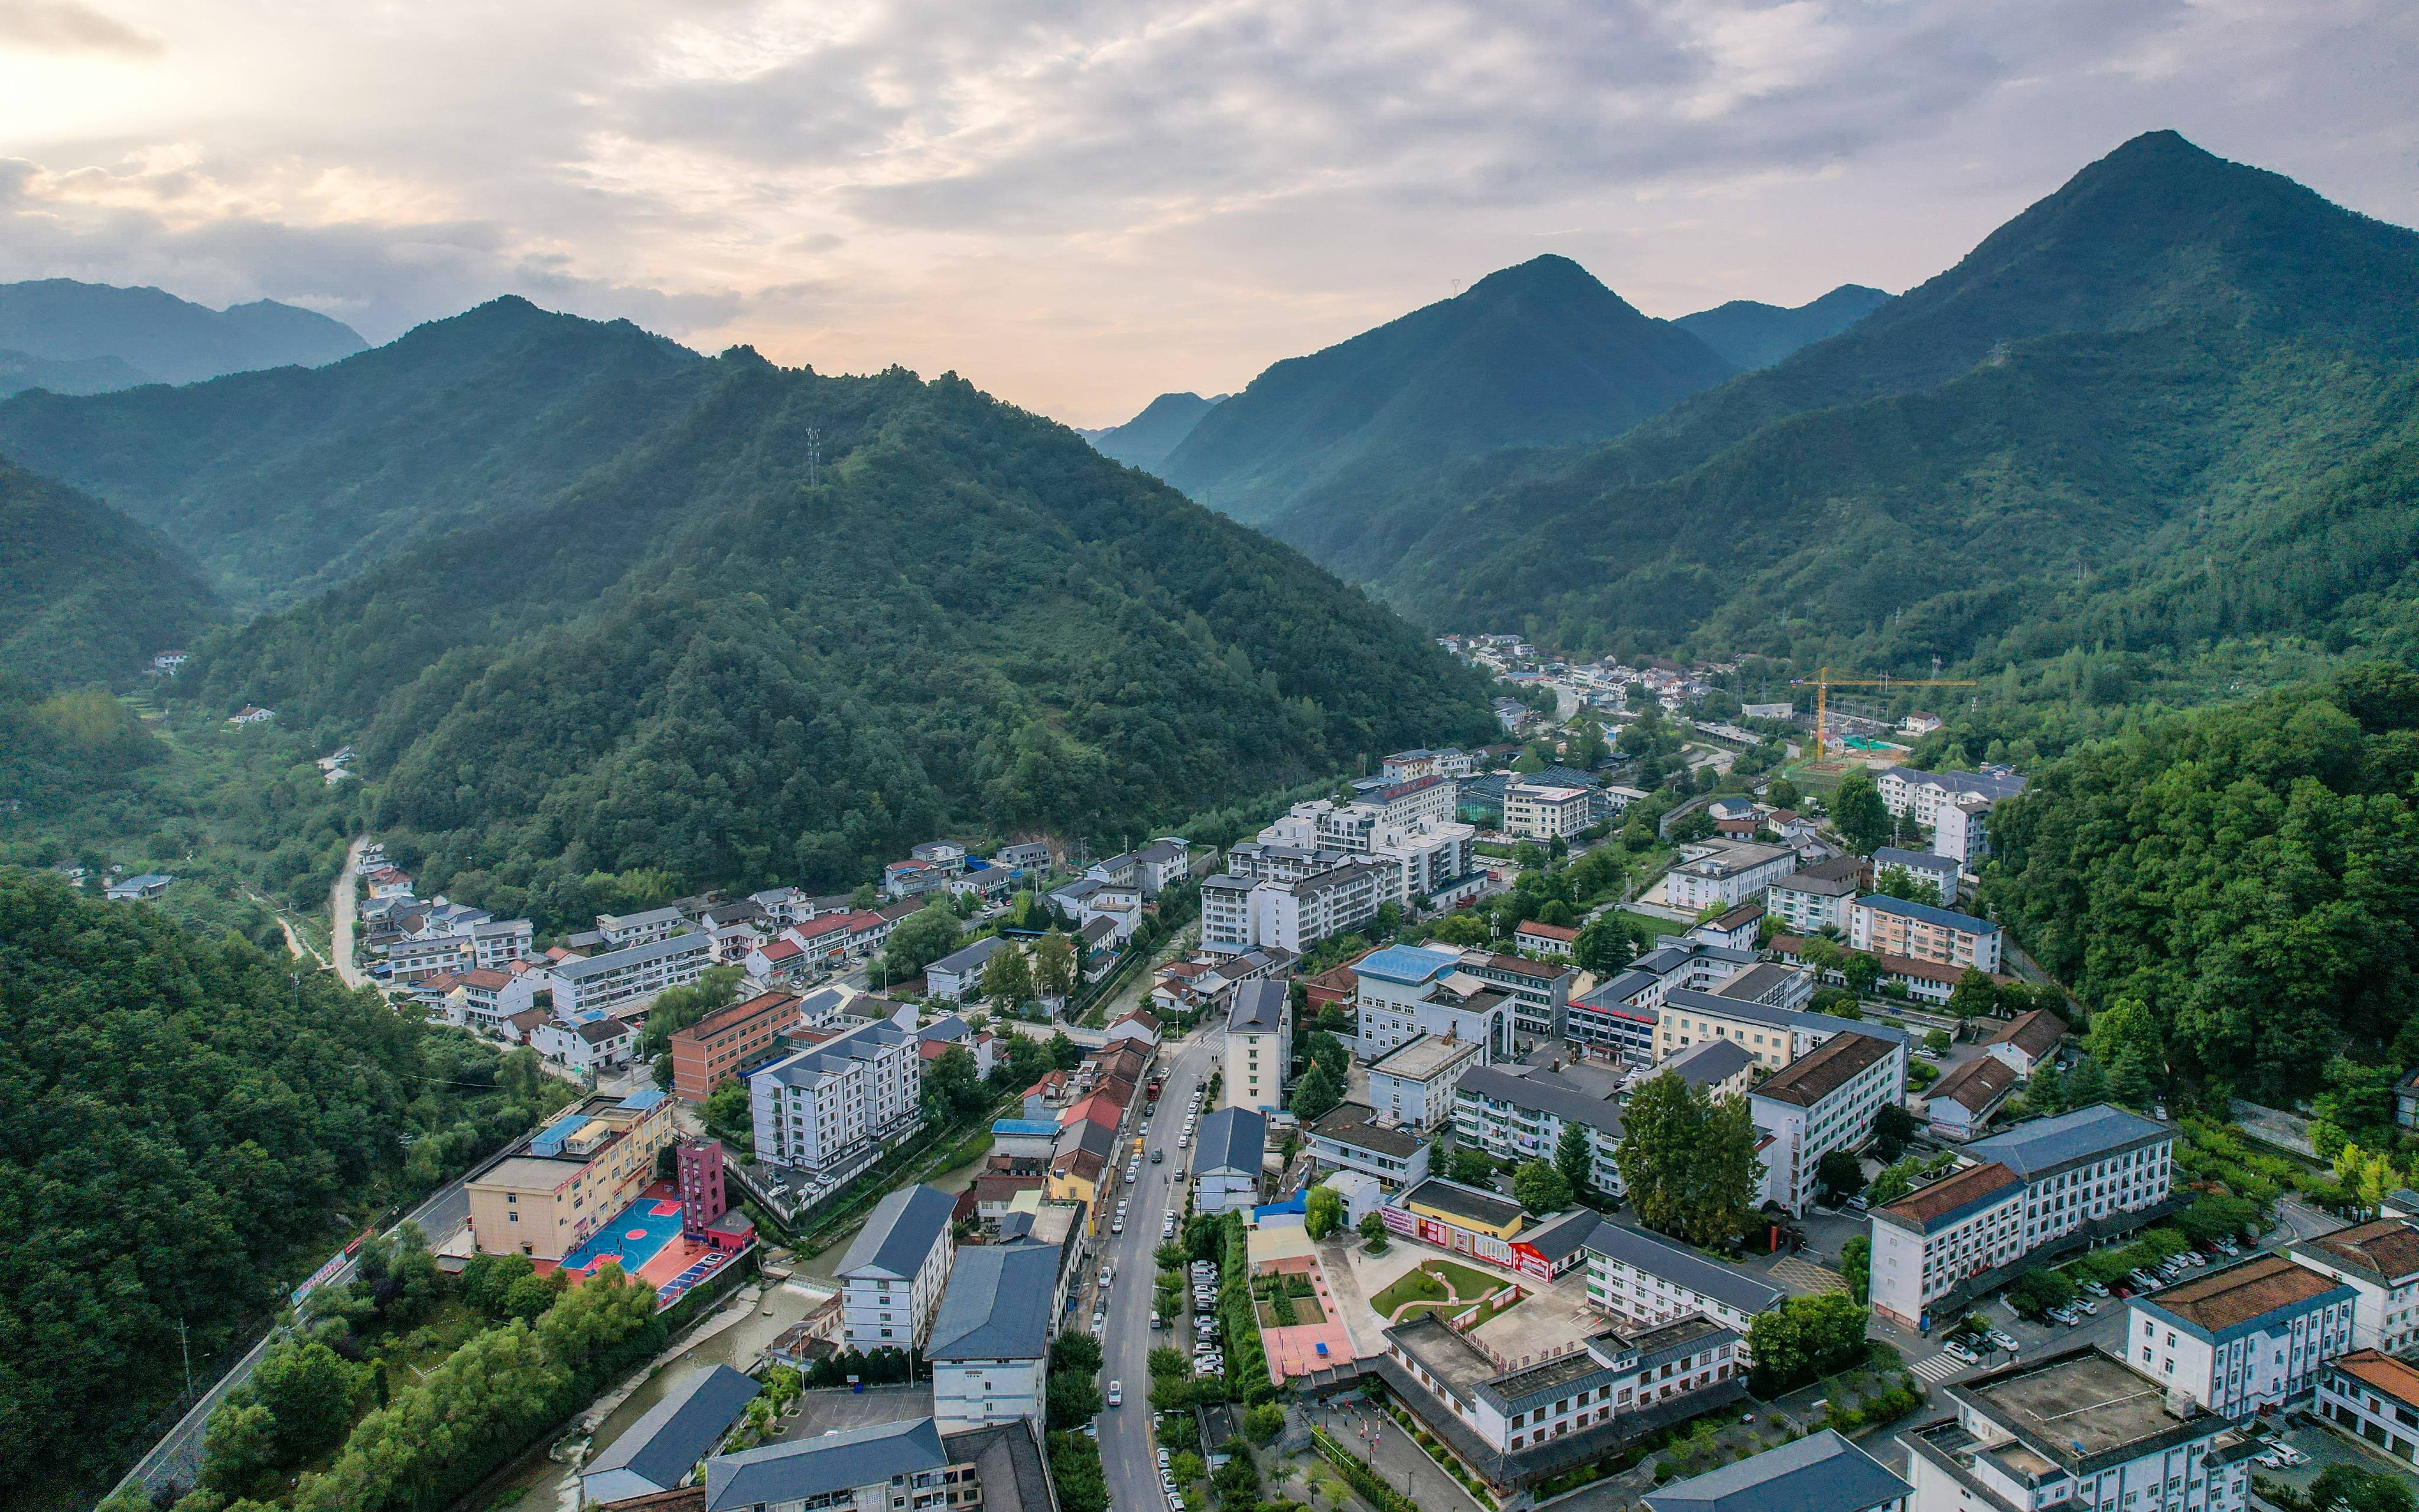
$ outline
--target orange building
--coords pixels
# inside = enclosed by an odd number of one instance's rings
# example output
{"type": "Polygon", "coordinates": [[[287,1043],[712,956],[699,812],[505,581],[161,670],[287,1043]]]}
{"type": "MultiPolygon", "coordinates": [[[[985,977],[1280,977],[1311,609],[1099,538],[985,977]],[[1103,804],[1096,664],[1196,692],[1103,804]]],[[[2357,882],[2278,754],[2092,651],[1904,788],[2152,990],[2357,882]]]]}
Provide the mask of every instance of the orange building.
{"type": "Polygon", "coordinates": [[[702,1103],[719,1084],[771,1057],[778,1048],[778,1036],[799,1026],[800,995],[771,991],[716,1011],[669,1037],[673,1064],[673,1091],[683,1102],[702,1103]]]}

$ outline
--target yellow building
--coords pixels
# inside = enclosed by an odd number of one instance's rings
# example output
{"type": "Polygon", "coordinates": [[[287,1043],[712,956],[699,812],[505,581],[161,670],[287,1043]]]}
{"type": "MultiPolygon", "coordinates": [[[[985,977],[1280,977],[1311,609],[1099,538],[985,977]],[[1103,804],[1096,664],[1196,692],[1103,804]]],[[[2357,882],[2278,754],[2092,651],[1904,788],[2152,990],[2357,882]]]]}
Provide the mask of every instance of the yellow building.
{"type": "Polygon", "coordinates": [[[471,1231],[481,1253],[523,1255],[541,1261],[559,1261],[654,1182],[657,1155],[676,1135],[671,1102],[664,1093],[649,1089],[618,1099],[609,1094],[591,1097],[560,1117],[526,1147],[468,1184],[471,1231]]]}

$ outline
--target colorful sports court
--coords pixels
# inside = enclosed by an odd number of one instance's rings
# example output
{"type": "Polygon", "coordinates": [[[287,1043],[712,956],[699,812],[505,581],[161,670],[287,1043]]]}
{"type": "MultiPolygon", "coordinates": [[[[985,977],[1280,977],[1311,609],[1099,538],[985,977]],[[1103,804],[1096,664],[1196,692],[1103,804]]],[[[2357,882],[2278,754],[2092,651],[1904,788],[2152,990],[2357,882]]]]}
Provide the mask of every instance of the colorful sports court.
{"type": "Polygon", "coordinates": [[[562,1270],[591,1275],[603,1262],[616,1261],[625,1273],[646,1282],[657,1290],[659,1309],[670,1305],[687,1290],[716,1273],[733,1257],[730,1253],[683,1238],[683,1209],[671,1182],[657,1182],[562,1259],[562,1270]]]}

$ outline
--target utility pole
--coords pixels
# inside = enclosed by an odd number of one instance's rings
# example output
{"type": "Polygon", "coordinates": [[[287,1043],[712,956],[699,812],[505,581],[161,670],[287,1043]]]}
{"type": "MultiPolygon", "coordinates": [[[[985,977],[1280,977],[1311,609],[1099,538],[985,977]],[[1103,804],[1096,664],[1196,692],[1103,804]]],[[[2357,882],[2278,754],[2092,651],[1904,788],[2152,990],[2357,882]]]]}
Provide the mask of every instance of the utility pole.
{"type": "Polygon", "coordinates": [[[811,426],[807,429],[807,456],[809,474],[809,488],[819,486],[820,440],[820,428],[811,426]]]}

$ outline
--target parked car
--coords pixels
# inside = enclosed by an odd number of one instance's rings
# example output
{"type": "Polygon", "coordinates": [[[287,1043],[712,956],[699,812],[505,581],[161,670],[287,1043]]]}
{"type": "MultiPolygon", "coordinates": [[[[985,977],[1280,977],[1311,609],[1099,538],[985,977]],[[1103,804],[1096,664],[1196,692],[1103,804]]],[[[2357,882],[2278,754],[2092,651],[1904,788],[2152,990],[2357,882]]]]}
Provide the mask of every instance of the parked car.
{"type": "Polygon", "coordinates": [[[2085,1280],[2078,1284],[2078,1289],[2088,1296],[2104,1299],[2110,1295],[2108,1288],[2098,1281],[2085,1280]]]}
{"type": "Polygon", "coordinates": [[[2086,1316],[2095,1316],[2100,1308],[2098,1303],[2088,1298],[2080,1298],[2071,1305],[2072,1309],[2086,1316]]]}
{"type": "Polygon", "coordinates": [[[2070,1307],[2062,1306],[2048,1310],[2046,1318],[2069,1327],[2075,1326],[2080,1320],[2080,1316],[2070,1307]]]}
{"type": "Polygon", "coordinates": [[[1942,1351],[1970,1365],[1980,1364],[1981,1355],[1958,1338],[1951,1338],[1943,1342],[1942,1351]]]}
{"type": "Polygon", "coordinates": [[[2014,1353],[2019,1348],[2019,1342],[2012,1336],[1995,1329],[1985,1332],[1984,1337],[1993,1348],[2014,1353]]]}

